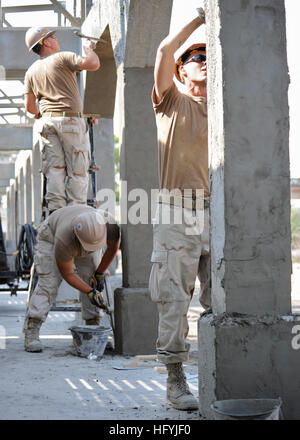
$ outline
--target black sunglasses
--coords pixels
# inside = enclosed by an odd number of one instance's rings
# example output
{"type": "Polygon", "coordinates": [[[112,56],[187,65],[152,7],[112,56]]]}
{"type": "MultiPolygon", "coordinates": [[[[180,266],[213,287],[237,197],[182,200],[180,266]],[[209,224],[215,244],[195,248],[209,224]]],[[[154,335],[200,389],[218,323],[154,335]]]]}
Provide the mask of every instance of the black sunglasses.
{"type": "Polygon", "coordinates": [[[193,61],[196,62],[200,63],[205,62],[206,62],[206,55],[198,54],[197,54],[193,56],[184,63],[185,64],[186,64],[193,61]]]}

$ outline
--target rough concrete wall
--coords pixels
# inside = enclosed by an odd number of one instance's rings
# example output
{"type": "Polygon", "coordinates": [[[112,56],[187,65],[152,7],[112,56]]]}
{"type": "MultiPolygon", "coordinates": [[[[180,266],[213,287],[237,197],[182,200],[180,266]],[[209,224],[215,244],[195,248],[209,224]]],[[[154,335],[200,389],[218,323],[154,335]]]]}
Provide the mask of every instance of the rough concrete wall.
{"type": "Polygon", "coordinates": [[[82,27],[83,33],[93,36],[98,37],[102,36],[108,24],[116,63],[116,66],[123,62],[125,54],[126,40],[127,19],[130,0],[95,0],[91,9],[82,27]]]}
{"type": "Polygon", "coordinates": [[[168,0],[161,1],[161,0],[144,1],[138,0],[131,0],[130,4],[126,42],[125,67],[136,67],[140,68],[154,66],[157,48],[162,39],[169,33],[169,25],[166,29],[166,18],[170,19],[171,11],[171,2],[168,0]]]}
{"type": "Polygon", "coordinates": [[[273,317],[265,315],[258,320],[254,317],[240,318],[226,318],[212,325],[216,326],[216,332],[219,346],[230,348],[229,350],[219,350],[216,360],[218,378],[216,392],[219,398],[225,399],[236,398],[276,398],[281,397],[283,401],[283,414],[285,419],[299,419],[300,410],[299,397],[300,380],[299,375],[299,352],[292,347],[293,334],[291,329],[300,323],[300,316],[273,317]]]}
{"type": "MultiPolygon", "coordinates": [[[[144,69],[134,68],[127,68],[124,77],[126,85],[124,98],[125,102],[124,125],[122,136],[122,142],[120,162],[120,177],[127,185],[127,193],[121,193],[121,201],[128,197],[131,190],[139,189],[146,190],[148,197],[148,224],[132,224],[128,222],[122,226],[123,237],[122,241],[123,263],[123,287],[147,287],[151,266],[150,260],[152,249],[151,203],[151,188],[158,188],[156,126],[150,98],[153,85],[153,68],[144,69]]],[[[125,223],[130,209],[139,199],[128,201],[127,208],[125,204],[121,206],[122,223],[125,223]]]]}
{"type": "Polygon", "coordinates": [[[114,191],[114,147],[113,124],[113,120],[110,118],[101,118],[98,125],[94,127],[94,135],[96,142],[96,150],[95,155],[96,163],[99,167],[99,171],[97,173],[97,190],[101,189],[106,188],[110,189],[114,191]]]}
{"type": "Polygon", "coordinates": [[[208,31],[209,50],[217,63],[210,62],[208,68],[209,111],[211,111],[210,138],[212,165],[212,226],[213,270],[215,283],[214,302],[217,312],[265,313],[288,313],[290,309],[290,275],[291,271],[289,162],[288,139],[289,130],[287,88],[289,82],[286,55],[285,22],[284,2],[279,0],[242,1],[230,0],[223,2],[216,0],[208,0],[208,13],[217,20],[209,20],[208,31]],[[225,223],[218,217],[218,212],[225,214],[225,223]],[[224,244],[224,258],[221,252],[224,244]],[[222,59],[222,68],[218,72],[222,59]],[[220,89],[223,85],[223,96],[220,89]]]}
{"type": "Polygon", "coordinates": [[[210,408],[211,403],[216,400],[258,398],[276,398],[281,397],[283,404],[282,408],[284,419],[299,419],[300,410],[299,395],[300,380],[299,375],[299,337],[295,331],[296,326],[300,329],[300,315],[289,315],[278,317],[267,315],[262,316],[258,319],[254,316],[244,316],[236,314],[222,314],[217,317],[210,315],[203,317],[199,321],[199,379],[200,413],[210,419],[214,419],[214,413],[210,408]]]}
{"type": "Polygon", "coordinates": [[[225,231],[224,190],[223,184],[224,180],[224,141],[223,92],[222,51],[219,38],[220,18],[218,4],[217,0],[206,1],[205,6],[206,13],[208,18],[206,26],[207,50],[209,55],[208,60],[208,74],[207,85],[209,105],[208,131],[209,143],[209,157],[211,188],[211,245],[212,265],[211,269],[212,281],[212,308],[220,313],[225,312],[226,307],[225,302],[225,294],[223,282],[225,268],[224,263],[225,231]]]}

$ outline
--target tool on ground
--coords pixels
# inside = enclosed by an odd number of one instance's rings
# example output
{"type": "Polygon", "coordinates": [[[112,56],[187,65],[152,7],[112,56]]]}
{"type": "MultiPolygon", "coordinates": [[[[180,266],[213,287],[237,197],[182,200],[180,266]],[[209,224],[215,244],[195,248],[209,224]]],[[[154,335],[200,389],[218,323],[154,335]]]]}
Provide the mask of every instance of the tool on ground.
{"type": "Polygon", "coordinates": [[[99,38],[87,36],[78,31],[74,31],[74,34],[81,38],[85,38],[91,40],[104,43],[107,43],[107,41],[101,38],[99,38]]]}

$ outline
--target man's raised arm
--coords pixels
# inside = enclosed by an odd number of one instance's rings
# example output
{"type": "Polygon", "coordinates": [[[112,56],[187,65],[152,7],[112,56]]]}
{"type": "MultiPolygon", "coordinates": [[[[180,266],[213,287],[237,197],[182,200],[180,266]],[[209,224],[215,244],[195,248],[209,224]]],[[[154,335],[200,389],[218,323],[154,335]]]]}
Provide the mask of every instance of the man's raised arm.
{"type": "Polygon", "coordinates": [[[154,73],[155,86],[155,90],[158,101],[160,101],[166,91],[172,84],[174,72],[174,55],[176,51],[200,25],[205,24],[205,14],[203,9],[199,8],[197,17],[196,17],[186,25],[176,34],[169,34],[160,44],[157,51],[154,73]]]}

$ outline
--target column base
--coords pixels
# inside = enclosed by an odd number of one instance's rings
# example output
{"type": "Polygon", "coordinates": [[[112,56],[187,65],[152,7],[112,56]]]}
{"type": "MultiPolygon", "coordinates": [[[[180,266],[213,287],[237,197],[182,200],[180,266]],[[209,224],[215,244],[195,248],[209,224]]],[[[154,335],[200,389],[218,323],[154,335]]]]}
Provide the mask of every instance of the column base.
{"type": "Polygon", "coordinates": [[[199,404],[200,414],[208,419],[215,419],[214,411],[209,406],[216,400],[258,398],[282,398],[282,410],[284,419],[294,420],[299,419],[300,407],[299,391],[300,385],[299,367],[300,343],[300,315],[273,315],[255,316],[225,313],[217,316],[210,314],[199,318],[198,325],[199,381],[199,404]]]}
{"type": "Polygon", "coordinates": [[[148,288],[117,288],[114,293],[114,306],[115,328],[115,349],[117,353],[124,355],[135,355],[156,354],[156,342],[158,331],[158,314],[156,304],[151,300],[148,288]]]}

